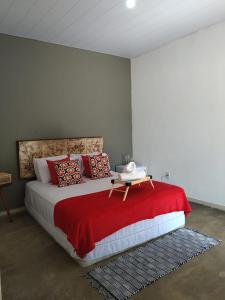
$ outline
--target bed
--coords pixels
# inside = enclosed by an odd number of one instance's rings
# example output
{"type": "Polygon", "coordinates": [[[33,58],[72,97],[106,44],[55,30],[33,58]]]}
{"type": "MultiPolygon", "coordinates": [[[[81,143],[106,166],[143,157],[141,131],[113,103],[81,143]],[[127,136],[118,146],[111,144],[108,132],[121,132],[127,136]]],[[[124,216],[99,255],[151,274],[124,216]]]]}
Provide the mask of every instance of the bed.
{"type": "MultiPolygon", "coordinates": [[[[26,189],[25,204],[28,211],[35,219],[66,251],[74,259],[82,266],[88,266],[116,254],[124,251],[130,248],[167,233],[185,225],[185,216],[184,211],[175,211],[168,213],[159,215],[153,218],[145,219],[134,223],[124,227],[96,242],[94,249],[81,258],[76,252],[63,231],[55,226],[54,221],[54,209],[57,203],[65,199],[72,197],[78,197],[82,195],[87,195],[111,189],[111,179],[119,177],[116,172],[112,172],[112,177],[96,180],[91,180],[85,177],[83,183],[62,188],[59,188],[49,183],[43,183],[37,180],[33,180],[26,183],[26,189]]],[[[38,148],[39,157],[46,156],[46,146],[49,143],[42,139],[39,143],[45,145],[44,149],[45,153],[42,153],[43,146],[37,147],[37,145],[30,147],[30,145],[36,143],[36,141],[22,141],[18,144],[19,156],[19,163],[21,174],[26,178],[33,177],[32,160],[38,148]],[[25,161],[29,168],[26,168],[25,161]],[[28,147],[24,144],[29,143],[28,147]],[[25,171],[28,170],[29,176],[25,171]],[[21,148],[23,151],[21,155],[21,148]]],[[[102,151],[103,144],[103,140],[96,140],[96,138],[92,138],[88,142],[89,147],[88,151],[91,152],[98,150],[102,151]],[[94,146],[90,148],[91,143],[94,146]]],[[[76,147],[76,153],[85,153],[85,146],[80,147],[76,147]]],[[[51,154],[56,154],[54,147],[51,146],[51,154]]],[[[74,152],[74,147],[72,147],[72,152],[74,152]]]]}

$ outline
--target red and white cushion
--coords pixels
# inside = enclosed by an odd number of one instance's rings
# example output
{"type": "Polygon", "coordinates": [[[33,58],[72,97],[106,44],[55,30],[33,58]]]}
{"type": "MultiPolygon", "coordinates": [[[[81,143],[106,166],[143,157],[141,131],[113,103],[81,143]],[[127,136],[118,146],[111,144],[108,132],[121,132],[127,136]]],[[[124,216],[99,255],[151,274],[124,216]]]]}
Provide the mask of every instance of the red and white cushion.
{"type": "Polygon", "coordinates": [[[69,156],[67,155],[61,155],[59,156],[46,157],[38,158],[34,158],[33,161],[35,173],[38,180],[44,183],[49,183],[51,180],[51,176],[48,168],[47,161],[47,160],[51,160],[53,161],[65,159],[69,156]]]}
{"type": "Polygon", "coordinates": [[[69,160],[71,161],[60,162],[56,162],[55,164],[55,168],[58,178],[58,185],[59,187],[63,187],[75,184],[81,183],[81,178],[82,178],[80,165],[80,161],[78,160],[69,160]]]}
{"type": "Polygon", "coordinates": [[[88,156],[93,155],[97,155],[101,153],[97,152],[92,152],[90,153],[80,154],[70,153],[70,159],[72,160],[79,159],[81,162],[81,174],[84,175],[87,177],[91,177],[89,176],[88,176],[89,172],[87,170],[87,175],[86,175],[85,168],[86,165],[86,169],[88,164],[89,167],[88,156]],[[87,161],[87,164],[86,163],[86,162],[83,161],[85,160],[87,161]]]}
{"type": "Polygon", "coordinates": [[[93,155],[95,156],[90,156],[88,157],[89,161],[90,177],[93,179],[98,179],[112,176],[112,174],[110,172],[110,167],[108,155],[93,155]]]}
{"type": "Polygon", "coordinates": [[[68,156],[67,158],[60,160],[51,161],[53,160],[47,160],[46,159],[49,170],[51,178],[51,182],[52,184],[57,185],[58,183],[58,178],[55,168],[55,163],[59,163],[63,162],[68,161],[70,160],[68,156]]]}
{"type": "Polygon", "coordinates": [[[82,161],[83,165],[84,175],[89,178],[91,178],[92,177],[89,163],[89,158],[95,156],[101,156],[104,154],[100,153],[95,153],[97,154],[93,154],[91,155],[87,154],[80,156],[82,157],[82,161]]]}

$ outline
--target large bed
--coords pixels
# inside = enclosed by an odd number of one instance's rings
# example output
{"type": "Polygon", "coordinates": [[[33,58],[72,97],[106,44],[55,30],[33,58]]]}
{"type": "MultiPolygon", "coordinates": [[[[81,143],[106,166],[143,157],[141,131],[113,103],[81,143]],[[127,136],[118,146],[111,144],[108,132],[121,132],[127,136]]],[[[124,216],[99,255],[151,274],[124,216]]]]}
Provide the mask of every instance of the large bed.
{"type": "MultiPolygon", "coordinates": [[[[60,189],[50,184],[44,184],[36,180],[26,184],[26,194],[25,201],[26,207],[29,212],[44,229],[82,266],[87,266],[108,257],[140,244],[176,229],[185,226],[185,219],[184,212],[174,212],[158,216],[152,219],[144,220],[128,226],[114,233],[97,243],[95,249],[90,252],[82,259],[78,256],[76,254],[72,245],[67,240],[67,236],[59,229],[54,226],[53,216],[55,204],[59,201],[70,197],[110,189],[111,185],[111,178],[99,179],[98,182],[85,178],[85,183],[71,186],[60,189]]],[[[112,176],[116,177],[117,175],[114,171],[112,176]]]]}
{"type": "MultiPolygon", "coordinates": [[[[54,223],[54,209],[57,203],[65,199],[76,197],[83,195],[87,195],[98,192],[108,190],[111,188],[111,180],[118,177],[117,172],[112,172],[113,177],[110,177],[96,180],[92,180],[85,177],[83,179],[83,183],[60,188],[49,183],[43,183],[37,180],[33,180],[26,183],[26,189],[25,204],[28,211],[35,219],[69,254],[73,258],[82,266],[88,266],[116,254],[124,251],[130,248],[167,233],[185,225],[185,216],[184,211],[173,211],[169,213],[159,215],[152,218],[142,220],[124,227],[96,242],[94,249],[81,258],[76,252],[72,244],[68,241],[68,237],[61,229],[56,227],[54,223]]],[[[21,162],[22,170],[24,170],[24,164],[21,162]]],[[[24,144],[22,148],[24,151],[24,144]]]]}

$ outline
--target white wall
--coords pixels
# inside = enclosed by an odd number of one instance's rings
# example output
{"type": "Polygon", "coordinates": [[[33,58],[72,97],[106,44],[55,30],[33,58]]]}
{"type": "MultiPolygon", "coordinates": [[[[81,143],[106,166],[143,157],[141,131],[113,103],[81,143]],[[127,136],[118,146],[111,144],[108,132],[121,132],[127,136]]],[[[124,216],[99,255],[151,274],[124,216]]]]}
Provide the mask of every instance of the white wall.
{"type": "Polygon", "coordinates": [[[132,80],[132,115],[133,137],[133,152],[135,160],[147,165],[154,177],[158,179],[168,170],[171,174],[170,182],[184,187],[188,196],[211,203],[225,206],[225,23],[221,23],[191,35],[140,57],[133,59],[131,64],[132,80]]]}

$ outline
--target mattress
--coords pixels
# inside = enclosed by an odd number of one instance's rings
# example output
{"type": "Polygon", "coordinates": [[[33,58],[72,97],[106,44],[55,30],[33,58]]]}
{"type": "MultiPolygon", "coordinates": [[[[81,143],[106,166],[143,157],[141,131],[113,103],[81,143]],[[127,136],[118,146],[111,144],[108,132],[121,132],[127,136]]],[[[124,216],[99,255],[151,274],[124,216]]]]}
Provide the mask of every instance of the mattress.
{"type": "MultiPolygon", "coordinates": [[[[36,220],[80,265],[87,266],[113,255],[140,244],[176,229],[184,226],[185,222],[184,212],[174,212],[158,216],[152,219],[140,221],[125,227],[97,242],[95,249],[90,252],[83,258],[78,257],[71,244],[67,240],[66,235],[59,229],[54,226],[54,221],[53,217],[55,204],[60,201],[67,198],[96,192],[110,189],[112,177],[96,180],[91,180],[85,177],[83,184],[74,185],[62,188],[59,188],[51,184],[45,184],[37,180],[26,183],[26,189],[25,204],[27,209],[36,220]]],[[[113,172],[113,178],[118,178],[117,173],[113,172]]]]}

